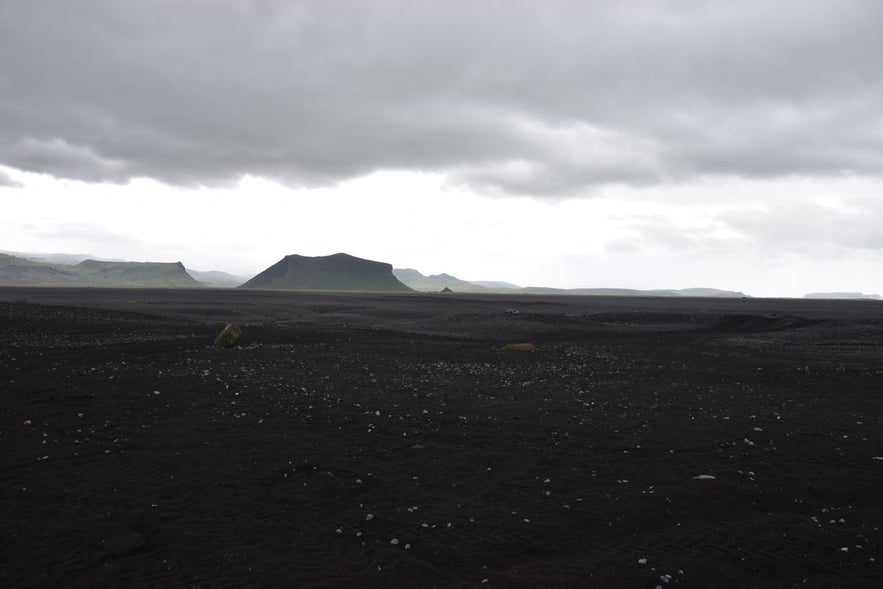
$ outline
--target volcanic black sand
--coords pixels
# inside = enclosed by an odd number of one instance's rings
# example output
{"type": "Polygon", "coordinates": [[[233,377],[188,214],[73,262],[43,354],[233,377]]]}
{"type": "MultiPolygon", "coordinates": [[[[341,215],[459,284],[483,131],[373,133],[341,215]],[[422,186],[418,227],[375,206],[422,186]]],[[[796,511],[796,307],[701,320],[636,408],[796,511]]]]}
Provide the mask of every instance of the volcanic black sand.
{"type": "Polygon", "coordinates": [[[56,586],[519,587],[883,587],[883,302],[338,294],[333,295],[227,290],[0,289],[0,448],[0,587],[56,586]],[[241,346],[215,350],[211,342],[227,321],[242,324],[241,346]],[[536,352],[502,351],[505,343],[535,343],[536,352]]]}

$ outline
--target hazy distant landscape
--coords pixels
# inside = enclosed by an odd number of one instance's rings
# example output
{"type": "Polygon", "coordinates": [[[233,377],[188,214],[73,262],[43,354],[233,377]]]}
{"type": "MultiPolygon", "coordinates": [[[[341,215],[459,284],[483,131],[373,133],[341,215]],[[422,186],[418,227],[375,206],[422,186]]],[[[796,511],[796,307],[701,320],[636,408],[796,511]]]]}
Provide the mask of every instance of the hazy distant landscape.
{"type": "MultiPolygon", "coordinates": [[[[424,292],[487,293],[546,295],[681,297],[721,297],[738,298],[750,296],[743,292],[704,288],[641,290],[618,288],[583,288],[565,289],[536,286],[523,287],[502,281],[468,281],[446,274],[426,276],[414,269],[394,269],[391,265],[357,258],[344,254],[316,257],[288,256],[254,277],[237,276],[221,271],[197,271],[186,268],[180,263],[129,262],[117,260],[95,260],[84,254],[27,254],[19,252],[0,253],[0,285],[98,286],[175,288],[186,287],[255,288],[295,290],[394,292],[405,290],[424,292]]],[[[880,300],[878,293],[808,293],[805,298],[880,300]]]]}

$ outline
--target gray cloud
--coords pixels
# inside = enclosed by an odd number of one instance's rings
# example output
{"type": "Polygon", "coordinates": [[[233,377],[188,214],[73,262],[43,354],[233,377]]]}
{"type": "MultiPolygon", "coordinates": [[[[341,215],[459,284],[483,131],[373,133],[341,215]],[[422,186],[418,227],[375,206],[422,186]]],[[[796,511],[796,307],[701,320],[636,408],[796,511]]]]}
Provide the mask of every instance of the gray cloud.
{"type": "Polygon", "coordinates": [[[728,213],[720,216],[719,220],[729,228],[749,239],[761,251],[827,256],[845,255],[858,251],[878,252],[883,251],[883,236],[879,229],[883,221],[883,202],[867,197],[851,197],[834,206],[812,203],[783,202],[774,206],[728,213]]]}
{"type": "Polygon", "coordinates": [[[754,177],[823,176],[842,174],[883,175],[883,82],[878,63],[883,50],[883,4],[858,0],[635,1],[473,2],[381,1],[372,2],[252,0],[34,2],[14,0],[0,4],[0,164],[72,178],[122,181],[143,175],[178,184],[220,184],[250,173],[296,185],[328,183],[384,168],[438,171],[453,183],[502,194],[569,195],[609,182],[640,184],[718,175],[754,177]]]}
{"type": "Polygon", "coordinates": [[[833,203],[808,202],[772,196],[773,204],[747,203],[738,209],[708,214],[700,225],[684,225],[676,213],[629,215],[621,218],[627,235],[605,242],[605,250],[610,253],[623,254],[652,251],[669,253],[678,256],[708,256],[720,259],[727,257],[757,259],[795,258],[814,259],[836,259],[863,254],[878,254],[883,251],[883,236],[879,229],[883,224],[883,202],[871,196],[846,196],[833,203]]]}
{"type": "Polygon", "coordinates": [[[18,182],[9,177],[3,170],[0,170],[0,188],[5,187],[18,188],[22,186],[21,183],[18,182]]]}

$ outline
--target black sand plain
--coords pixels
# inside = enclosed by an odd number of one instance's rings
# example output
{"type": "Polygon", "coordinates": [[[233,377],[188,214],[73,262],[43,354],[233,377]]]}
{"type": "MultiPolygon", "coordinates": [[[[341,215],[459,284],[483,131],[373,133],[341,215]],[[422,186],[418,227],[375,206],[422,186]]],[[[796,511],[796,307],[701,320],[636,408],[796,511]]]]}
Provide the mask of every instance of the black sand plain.
{"type": "Polygon", "coordinates": [[[72,586],[345,587],[883,587],[883,302],[853,301],[287,293],[270,291],[61,289],[0,287],[0,445],[0,585],[7,587],[72,586]],[[243,325],[240,347],[215,350],[211,341],[227,321],[243,325]],[[505,343],[532,342],[536,352],[503,351],[505,343]]]}

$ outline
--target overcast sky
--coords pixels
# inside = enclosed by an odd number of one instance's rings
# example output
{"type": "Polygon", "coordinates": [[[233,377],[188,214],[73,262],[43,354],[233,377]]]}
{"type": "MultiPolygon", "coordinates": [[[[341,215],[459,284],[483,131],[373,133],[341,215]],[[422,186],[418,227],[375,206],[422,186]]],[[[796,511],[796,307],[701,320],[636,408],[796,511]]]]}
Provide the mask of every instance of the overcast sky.
{"type": "Polygon", "coordinates": [[[845,0],[402,1],[180,0],[0,0],[0,250],[87,253],[106,258],[184,262],[188,267],[252,275],[287,254],[324,255],[341,251],[431,273],[447,272],[466,279],[505,280],[523,285],[654,288],[704,286],[741,290],[756,296],[799,296],[808,291],[883,291],[883,1],[845,0]]]}

